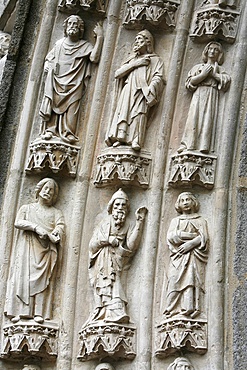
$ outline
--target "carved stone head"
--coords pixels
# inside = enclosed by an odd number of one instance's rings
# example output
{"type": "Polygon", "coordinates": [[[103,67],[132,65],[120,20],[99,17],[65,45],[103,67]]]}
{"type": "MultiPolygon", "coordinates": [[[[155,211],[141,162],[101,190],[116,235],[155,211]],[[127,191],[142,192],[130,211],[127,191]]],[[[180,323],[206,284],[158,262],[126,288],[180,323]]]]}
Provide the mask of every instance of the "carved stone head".
{"type": "Polygon", "coordinates": [[[23,370],[41,370],[41,368],[39,366],[31,364],[28,365],[27,363],[25,366],[24,364],[23,370]]]}
{"type": "Polygon", "coordinates": [[[76,20],[78,28],[79,28],[79,39],[81,39],[83,38],[84,30],[84,22],[81,18],[80,16],[76,15],[72,15],[65,19],[65,20],[63,24],[64,32],[64,36],[67,37],[68,37],[68,24],[70,20],[76,20]]]}
{"type": "Polygon", "coordinates": [[[224,53],[222,47],[223,46],[219,43],[214,41],[210,41],[205,47],[202,54],[202,59],[204,63],[207,63],[208,59],[208,53],[211,46],[215,45],[217,48],[219,53],[217,58],[217,62],[219,65],[223,64],[224,60],[224,53]]]}
{"type": "Polygon", "coordinates": [[[199,208],[199,203],[195,195],[190,192],[184,192],[179,195],[175,204],[175,208],[178,213],[182,214],[184,206],[183,207],[183,202],[185,198],[189,200],[191,209],[191,212],[194,213],[198,212],[199,208]]]}
{"type": "Polygon", "coordinates": [[[178,357],[168,368],[167,370],[194,370],[194,368],[190,362],[184,357],[178,357]]]}
{"type": "Polygon", "coordinates": [[[0,58],[7,54],[9,47],[11,39],[11,37],[8,33],[0,31],[0,58]]]}
{"type": "Polygon", "coordinates": [[[102,363],[98,365],[97,365],[95,369],[96,370],[115,370],[113,366],[111,364],[107,363],[102,363]]]}
{"type": "Polygon", "coordinates": [[[126,202],[127,212],[128,214],[130,206],[129,203],[129,199],[126,193],[120,188],[117,192],[114,193],[108,204],[107,208],[108,214],[112,214],[113,205],[116,200],[119,199],[124,199],[126,202]]]}
{"type": "Polygon", "coordinates": [[[139,35],[143,36],[146,42],[147,48],[147,52],[149,53],[153,53],[154,51],[154,39],[152,35],[148,30],[145,29],[141,31],[137,34],[137,36],[139,35]]]}
{"type": "Polygon", "coordinates": [[[51,204],[55,204],[58,196],[59,188],[57,182],[51,178],[44,178],[37,184],[35,190],[36,197],[38,200],[39,195],[42,190],[47,184],[47,183],[51,183],[52,184],[54,188],[54,192],[52,197],[52,201],[51,204]]]}

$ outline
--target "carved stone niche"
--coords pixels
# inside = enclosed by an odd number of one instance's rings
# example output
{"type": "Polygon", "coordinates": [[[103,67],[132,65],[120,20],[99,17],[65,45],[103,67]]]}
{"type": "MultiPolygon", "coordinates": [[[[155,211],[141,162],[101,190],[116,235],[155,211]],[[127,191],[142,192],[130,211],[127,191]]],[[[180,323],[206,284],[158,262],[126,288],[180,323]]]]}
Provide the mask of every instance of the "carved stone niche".
{"type": "Polygon", "coordinates": [[[42,359],[42,361],[52,361],[56,360],[57,354],[57,347],[58,327],[55,323],[45,321],[43,324],[38,324],[33,320],[22,320],[17,323],[6,324],[3,328],[3,341],[2,345],[1,358],[11,361],[20,361],[35,357],[36,358],[42,359]]]}
{"type": "Polygon", "coordinates": [[[98,322],[88,324],[82,328],[79,334],[80,338],[80,349],[77,358],[82,361],[85,361],[100,358],[100,359],[111,356],[114,360],[123,359],[127,359],[132,360],[136,354],[135,349],[136,345],[135,336],[136,328],[130,324],[108,323],[98,321],[98,322]]]}
{"type": "Polygon", "coordinates": [[[60,0],[60,2],[58,6],[59,11],[67,13],[77,13],[81,10],[86,11],[95,11],[99,13],[105,13],[107,5],[107,0],[60,0]]]}
{"type": "Polygon", "coordinates": [[[129,29],[134,29],[150,25],[157,26],[162,26],[166,29],[172,29],[176,26],[175,19],[175,15],[179,5],[181,1],[177,0],[168,0],[170,1],[162,0],[127,0],[127,5],[125,17],[124,22],[124,26],[129,29]]]}
{"type": "Polygon", "coordinates": [[[157,357],[165,357],[169,356],[174,353],[184,351],[194,352],[200,354],[204,354],[207,350],[207,321],[203,319],[192,319],[190,318],[186,319],[183,317],[176,316],[171,318],[164,319],[157,327],[157,331],[155,348],[155,353],[157,357]]]}
{"type": "Polygon", "coordinates": [[[190,35],[191,38],[196,41],[203,42],[211,40],[216,38],[216,37],[229,43],[233,43],[235,41],[237,32],[239,16],[240,12],[234,7],[222,6],[223,1],[219,1],[219,4],[211,4],[211,1],[207,1],[200,9],[196,11],[192,27],[192,31],[190,35]]]}
{"type": "Polygon", "coordinates": [[[96,173],[94,180],[94,184],[99,187],[104,187],[119,184],[134,185],[143,188],[147,188],[149,185],[151,170],[151,154],[147,151],[142,149],[139,153],[127,147],[122,147],[104,149],[102,152],[97,158],[96,173]]]}
{"type": "Polygon", "coordinates": [[[30,152],[26,169],[26,173],[40,173],[47,170],[48,167],[54,174],[63,170],[63,173],[75,178],[77,169],[79,158],[80,147],[58,141],[56,139],[48,141],[40,139],[36,139],[35,141],[30,144],[30,152]]]}
{"type": "Polygon", "coordinates": [[[187,151],[181,152],[183,153],[173,155],[171,161],[170,171],[171,175],[169,181],[169,185],[172,187],[191,187],[194,185],[198,185],[204,187],[208,189],[212,189],[214,185],[215,177],[216,163],[217,157],[216,155],[199,153],[200,152],[187,151]]]}

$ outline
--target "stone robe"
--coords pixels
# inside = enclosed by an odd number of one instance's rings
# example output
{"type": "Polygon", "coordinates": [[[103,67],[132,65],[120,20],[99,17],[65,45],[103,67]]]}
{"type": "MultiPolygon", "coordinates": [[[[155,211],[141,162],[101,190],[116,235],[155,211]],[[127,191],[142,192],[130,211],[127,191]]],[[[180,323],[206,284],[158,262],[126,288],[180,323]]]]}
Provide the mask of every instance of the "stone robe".
{"type": "Polygon", "coordinates": [[[221,80],[219,82],[210,76],[207,77],[197,85],[193,85],[191,82],[192,77],[196,76],[200,73],[205,64],[198,64],[192,68],[188,75],[186,82],[186,87],[193,92],[193,95],[189,110],[181,143],[186,146],[187,150],[198,150],[206,153],[214,151],[215,131],[217,122],[219,90],[225,91],[228,89],[230,82],[230,76],[224,71],[222,67],[218,67],[221,80]]]}
{"type": "Polygon", "coordinates": [[[123,321],[127,321],[130,319],[126,313],[125,308],[127,301],[122,285],[121,276],[123,269],[126,269],[129,259],[133,254],[136,247],[136,240],[129,242],[130,237],[132,237],[135,229],[126,223],[119,230],[115,227],[114,222],[111,216],[108,216],[95,230],[89,245],[90,257],[89,272],[90,280],[94,290],[96,308],[91,320],[103,319],[106,321],[114,321],[118,322],[123,321]],[[119,247],[113,247],[109,241],[110,236],[113,236],[119,240],[119,247]]]}
{"type": "Polygon", "coordinates": [[[167,299],[166,306],[167,308],[165,312],[170,313],[181,313],[186,311],[192,313],[200,310],[199,303],[200,297],[200,293],[204,292],[205,266],[207,262],[208,248],[208,240],[207,223],[202,217],[196,214],[190,215],[182,215],[177,217],[172,220],[168,231],[167,238],[171,261],[168,276],[167,299]],[[199,239],[196,246],[184,254],[178,252],[178,248],[185,243],[192,242],[199,236],[199,239]],[[181,232],[186,232],[186,238],[181,237],[181,232]]]}
{"type": "Polygon", "coordinates": [[[51,319],[51,311],[53,287],[55,276],[55,267],[58,257],[57,244],[52,243],[48,238],[42,239],[33,231],[36,225],[40,226],[49,233],[56,230],[62,239],[64,231],[64,219],[61,211],[53,207],[46,207],[50,210],[44,218],[43,212],[40,212],[40,206],[37,202],[27,205],[23,205],[18,212],[16,219],[15,226],[19,229],[17,237],[15,258],[11,270],[7,294],[7,299],[5,308],[5,312],[8,317],[20,316],[30,318],[36,315],[41,316],[47,319],[51,319]]]}
{"type": "Polygon", "coordinates": [[[40,114],[43,120],[42,133],[49,131],[54,135],[59,137],[66,142],[72,142],[77,141],[76,132],[78,117],[80,101],[86,89],[90,75],[90,65],[89,56],[93,49],[92,45],[86,41],[82,40],[74,45],[68,45],[65,38],[56,43],[54,48],[50,51],[46,58],[49,68],[46,79],[44,95],[40,110],[40,114]]]}
{"type": "MultiPolygon", "coordinates": [[[[108,131],[106,135],[106,143],[110,146],[115,142],[119,140],[118,135],[118,129],[123,128],[126,132],[126,138],[122,143],[131,145],[135,139],[140,145],[142,147],[144,143],[148,111],[150,107],[156,104],[159,100],[164,86],[163,69],[164,68],[162,59],[155,54],[147,54],[140,57],[150,57],[150,62],[148,66],[141,66],[129,72],[125,77],[118,79],[116,88],[117,92],[117,103],[115,112],[108,131]],[[148,88],[148,101],[143,89],[148,88]]],[[[124,65],[129,64],[134,59],[138,58],[138,56],[133,56],[124,65]]]]}

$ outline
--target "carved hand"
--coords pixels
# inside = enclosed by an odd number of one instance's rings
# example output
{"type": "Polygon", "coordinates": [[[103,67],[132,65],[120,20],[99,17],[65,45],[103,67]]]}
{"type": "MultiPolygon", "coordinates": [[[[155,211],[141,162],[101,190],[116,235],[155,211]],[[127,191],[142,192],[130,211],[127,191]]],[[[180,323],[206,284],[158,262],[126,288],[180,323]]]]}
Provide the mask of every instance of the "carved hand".
{"type": "Polygon", "coordinates": [[[47,238],[48,235],[47,234],[46,230],[45,230],[41,227],[40,226],[36,226],[34,231],[38,234],[41,239],[43,239],[47,238]]]}
{"type": "Polygon", "coordinates": [[[142,57],[144,58],[140,58],[134,61],[134,67],[146,66],[150,64],[150,57],[146,56],[142,57]]]}
{"type": "Polygon", "coordinates": [[[146,207],[141,207],[137,209],[135,213],[135,214],[137,221],[144,221],[146,215],[148,211],[146,207]]]}
{"type": "Polygon", "coordinates": [[[213,71],[213,66],[210,64],[206,64],[203,68],[201,72],[201,76],[205,78],[213,71]]]}
{"type": "Polygon", "coordinates": [[[119,245],[119,240],[116,238],[112,236],[109,237],[109,242],[110,242],[112,247],[118,247],[119,245]]]}
{"type": "Polygon", "coordinates": [[[53,230],[52,233],[51,232],[48,236],[51,242],[54,243],[58,243],[60,240],[60,236],[58,232],[59,231],[53,230]]]}
{"type": "Polygon", "coordinates": [[[94,36],[97,37],[103,37],[103,29],[102,25],[98,22],[95,27],[93,31],[94,32],[94,36]]]}

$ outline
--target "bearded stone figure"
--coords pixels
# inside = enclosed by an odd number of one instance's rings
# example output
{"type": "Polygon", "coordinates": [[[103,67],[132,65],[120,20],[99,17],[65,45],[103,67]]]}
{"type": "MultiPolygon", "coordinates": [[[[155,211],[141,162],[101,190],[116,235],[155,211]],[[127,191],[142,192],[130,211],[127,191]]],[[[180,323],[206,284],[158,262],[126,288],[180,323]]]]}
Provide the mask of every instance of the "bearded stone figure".
{"type": "Polygon", "coordinates": [[[168,281],[166,307],[164,312],[167,317],[173,316],[179,314],[189,318],[196,318],[202,311],[202,295],[205,291],[204,285],[205,277],[205,268],[208,257],[208,238],[207,223],[205,219],[197,214],[199,207],[199,203],[195,196],[189,192],[185,192],[180,194],[175,205],[176,210],[180,215],[172,220],[167,233],[167,241],[170,252],[170,265],[168,273],[168,281]]]}
{"type": "Polygon", "coordinates": [[[64,38],[58,41],[46,57],[45,70],[47,72],[44,95],[40,110],[40,115],[42,119],[41,139],[48,140],[52,138],[58,138],[62,141],[71,144],[75,144],[78,140],[76,134],[80,103],[82,97],[85,92],[90,76],[90,67],[91,63],[98,63],[103,42],[103,30],[101,25],[97,24],[94,30],[96,41],[94,46],[83,39],[84,27],[84,22],[78,15],[72,15],[64,21],[64,38]]]}
{"type": "Polygon", "coordinates": [[[220,65],[223,63],[223,50],[220,43],[212,41],[206,45],[202,55],[203,63],[195,65],[189,72],[186,82],[186,88],[192,92],[193,94],[183,135],[180,148],[178,150],[179,153],[186,150],[193,151],[195,150],[204,153],[214,152],[215,136],[218,114],[219,91],[225,92],[229,87],[231,78],[220,65]]]}
{"type": "Polygon", "coordinates": [[[126,311],[127,299],[125,295],[121,280],[121,276],[122,272],[137,249],[139,245],[142,234],[143,225],[147,209],[144,207],[138,208],[135,214],[136,218],[135,225],[131,225],[127,218],[130,206],[128,197],[122,189],[119,189],[112,197],[108,204],[108,215],[96,228],[91,239],[89,246],[90,259],[89,272],[90,280],[94,291],[95,305],[95,310],[89,319],[89,323],[100,320],[107,322],[129,323],[129,317],[126,311]]]}
{"type": "Polygon", "coordinates": [[[129,58],[115,73],[115,77],[117,81],[117,104],[114,115],[106,135],[106,142],[108,146],[117,147],[121,145],[129,145],[133,150],[138,151],[143,147],[149,111],[151,107],[157,104],[161,96],[164,85],[164,80],[163,61],[158,55],[154,53],[154,41],[153,37],[149,31],[143,30],[137,34],[133,48],[134,55],[129,58]]]}
{"type": "Polygon", "coordinates": [[[15,252],[15,257],[11,267],[5,307],[5,314],[15,323],[22,319],[33,319],[40,324],[46,319],[51,319],[52,315],[52,304],[54,285],[56,274],[56,265],[58,257],[58,250],[61,245],[64,234],[64,218],[62,212],[53,206],[57,200],[58,194],[58,185],[52,178],[45,178],[37,184],[35,191],[37,202],[24,205],[19,210],[16,217],[15,226],[18,230],[15,252]]]}

